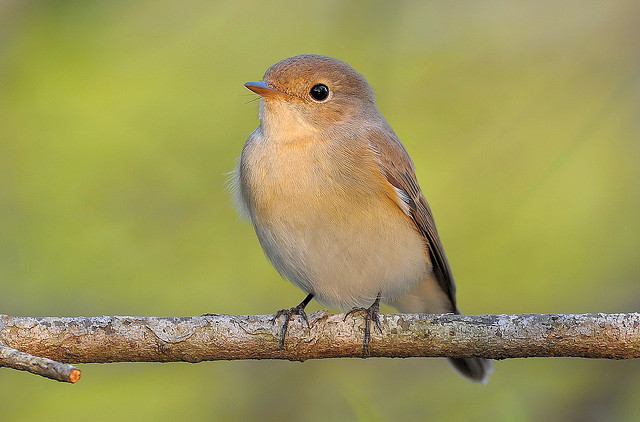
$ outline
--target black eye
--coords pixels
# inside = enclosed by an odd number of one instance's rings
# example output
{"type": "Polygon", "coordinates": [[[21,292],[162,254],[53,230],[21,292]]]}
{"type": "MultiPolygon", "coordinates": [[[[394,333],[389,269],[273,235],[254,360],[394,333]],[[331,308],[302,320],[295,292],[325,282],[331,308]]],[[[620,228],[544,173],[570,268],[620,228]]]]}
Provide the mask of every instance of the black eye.
{"type": "Polygon", "coordinates": [[[311,96],[314,100],[319,101],[323,101],[328,98],[329,93],[329,89],[326,85],[322,84],[316,84],[311,88],[310,93],[311,96]]]}

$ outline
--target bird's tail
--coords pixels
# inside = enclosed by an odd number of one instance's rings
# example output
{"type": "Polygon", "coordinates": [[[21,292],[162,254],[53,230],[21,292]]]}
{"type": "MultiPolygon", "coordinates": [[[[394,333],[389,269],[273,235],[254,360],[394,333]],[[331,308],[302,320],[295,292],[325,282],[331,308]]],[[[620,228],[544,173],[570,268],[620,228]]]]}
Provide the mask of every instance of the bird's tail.
{"type": "MultiPolygon", "coordinates": [[[[460,311],[452,304],[450,299],[433,278],[426,278],[410,292],[400,298],[389,304],[404,313],[453,313],[460,314],[460,311]]],[[[492,360],[481,358],[448,358],[455,370],[470,380],[479,383],[486,384],[490,375],[493,370],[493,364],[492,360]]]]}
{"type": "Polygon", "coordinates": [[[493,364],[492,360],[481,358],[448,358],[452,366],[462,375],[474,382],[484,384],[488,383],[488,379],[493,370],[493,364]]]}
{"type": "MultiPolygon", "coordinates": [[[[489,376],[493,371],[493,360],[482,358],[448,358],[450,363],[458,373],[466,377],[473,382],[484,384],[488,383],[489,376]]],[[[456,307],[455,314],[462,314],[456,307]]]]}

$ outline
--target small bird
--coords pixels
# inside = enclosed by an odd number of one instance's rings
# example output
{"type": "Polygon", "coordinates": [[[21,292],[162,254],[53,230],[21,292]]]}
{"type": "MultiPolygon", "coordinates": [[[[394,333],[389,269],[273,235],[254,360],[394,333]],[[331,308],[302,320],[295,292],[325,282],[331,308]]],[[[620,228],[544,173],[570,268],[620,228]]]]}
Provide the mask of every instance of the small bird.
{"type": "MultiPolygon", "coordinates": [[[[248,137],[233,173],[232,188],[238,210],[251,221],[263,250],[279,273],[308,294],[298,306],[280,311],[275,316],[286,316],[281,332],[281,348],[291,316],[297,314],[306,321],[305,307],[313,298],[334,308],[365,312],[365,332],[363,354],[369,351],[371,321],[381,331],[378,319],[380,301],[406,313],[460,313],[456,304],[454,279],[434,222],[431,210],[418,184],[412,161],[398,137],[377,108],[372,89],[365,78],[345,62],[326,56],[306,54],[287,58],[268,68],[261,81],[245,83],[246,88],[260,95],[259,116],[260,124],[248,137]]],[[[450,358],[453,366],[472,381],[486,383],[492,368],[492,361],[482,358],[450,358]]]]}

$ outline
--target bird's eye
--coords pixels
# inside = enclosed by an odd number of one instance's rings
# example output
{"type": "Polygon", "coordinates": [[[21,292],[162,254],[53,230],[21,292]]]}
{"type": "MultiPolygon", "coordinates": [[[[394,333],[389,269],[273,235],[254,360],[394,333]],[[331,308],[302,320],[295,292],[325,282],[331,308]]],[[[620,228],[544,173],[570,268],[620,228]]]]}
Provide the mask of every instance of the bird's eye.
{"type": "Polygon", "coordinates": [[[319,101],[323,101],[327,99],[329,95],[329,89],[326,85],[322,84],[316,84],[311,88],[310,93],[311,96],[314,100],[319,101]]]}

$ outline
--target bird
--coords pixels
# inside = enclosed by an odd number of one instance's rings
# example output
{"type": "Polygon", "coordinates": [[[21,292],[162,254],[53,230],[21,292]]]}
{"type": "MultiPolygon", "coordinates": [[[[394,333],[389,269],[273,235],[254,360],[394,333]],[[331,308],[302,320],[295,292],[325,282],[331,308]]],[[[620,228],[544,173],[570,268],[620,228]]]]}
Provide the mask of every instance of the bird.
{"type": "MultiPolygon", "coordinates": [[[[267,69],[261,81],[246,82],[245,87],[259,95],[259,126],[248,136],[231,177],[231,187],[238,212],[250,220],[265,254],[279,273],[308,295],[298,306],[278,311],[276,317],[285,316],[279,346],[284,346],[287,327],[292,316],[297,314],[308,324],[305,308],[312,299],[336,309],[365,312],[364,355],[369,351],[371,321],[380,332],[379,309],[381,301],[404,313],[460,313],[456,301],[456,285],[429,206],[418,183],[413,162],[397,135],[378,109],[372,88],[364,77],[345,62],[331,57],[313,54],[301,54],[281,60],[267,69]]],[[[473,358],[449,358],[455,370],[475,382],[486,383],[493,367],[491,359],[473,358]]]]}

